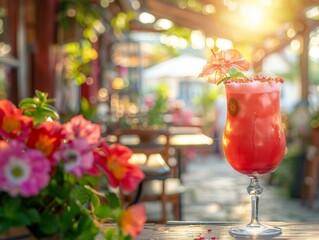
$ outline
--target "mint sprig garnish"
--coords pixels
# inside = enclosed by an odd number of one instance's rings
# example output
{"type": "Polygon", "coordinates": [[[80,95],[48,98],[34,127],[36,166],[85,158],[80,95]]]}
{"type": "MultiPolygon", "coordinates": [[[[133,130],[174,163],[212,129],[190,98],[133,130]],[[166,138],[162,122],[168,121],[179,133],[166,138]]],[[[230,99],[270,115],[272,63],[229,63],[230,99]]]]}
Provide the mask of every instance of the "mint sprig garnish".
{"type": "Polygon", "coordinates": [[[216,83],[218,85],[225,81],[226,80],[235,80],[241,78],[247,78],[247,76],[242,73],[243,72],[238,71],[238,69],[234,67],[232,67],[228,69],[228,74],[223,78],[216,83]]]}

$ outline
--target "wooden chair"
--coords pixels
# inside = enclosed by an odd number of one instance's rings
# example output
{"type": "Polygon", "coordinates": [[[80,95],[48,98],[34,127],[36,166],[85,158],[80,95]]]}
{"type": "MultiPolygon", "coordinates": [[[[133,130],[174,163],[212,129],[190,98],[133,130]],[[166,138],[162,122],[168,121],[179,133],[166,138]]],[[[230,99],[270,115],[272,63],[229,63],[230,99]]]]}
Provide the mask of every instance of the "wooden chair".
{"type": "Polygon", "coordinates": [[[131,203],[142,202],[161,202],[161,215],[160,219],[148,219],[148,222],[166,222],[168,218],[168,203],[172,203],[172,207],[174,220],[181,220],[181,195],[184,189],[180,179],[175,176],[177,176],[175,166],[171,166],[169,162],[171,149],[169,138],[170,136],[167,130],[143,129],[115,129],[113,133],[117,137],[117,142],[127,146],[133,151],[133,155],[130,161],[140,166],[146,176],[143,182],[142,182],[134,196],[129,195],[122,199],[131,203]],[[166,141],[162,141],[164,137],[166,141]]]}

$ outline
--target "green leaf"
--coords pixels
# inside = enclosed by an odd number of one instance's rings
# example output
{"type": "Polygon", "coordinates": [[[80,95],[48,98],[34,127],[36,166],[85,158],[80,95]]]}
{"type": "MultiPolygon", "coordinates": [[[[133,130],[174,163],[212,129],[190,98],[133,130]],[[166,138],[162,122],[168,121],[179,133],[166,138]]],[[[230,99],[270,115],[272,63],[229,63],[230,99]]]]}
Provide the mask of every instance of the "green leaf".
{"type": "Polygon", "coordinates": [[[233,67],[232,66],[229,70],[229,73],[231,78],[236,78],[234,79],[239,78],[246,78],[246,76],[235,68],[233,67]]]}
{"type": "Polygon", "coordinates": [[[222,83],[226,80],[232,79],[234,77],[229,76],[227,77],[225,77],[220,80],[216,83],[217,85],[217,86],[222,83]]]}
{"type": "Polygon", "coordinates": [[[80,220],[77,227],[77,234],[82,237],[77,239],[83,239],[88,240],[92,239],[93,240],[95,235],[96,236],[99,232],[99,231],[98,227],[95,224],[93,220],[88,216],[83,216],[80,220]]]}
{"type": "Polygon", "coordinates": [[[111,207],[114,208],[119,208],[120,206],[120,202],[118,196],[114,193],[110,192],[112,193],[108,193],[106,197],[107,197],[108,202],[109,202],[111,207]]]}
{"type": "Polygon", "coordinates": [[[93,193],[91,194],[90,195],[91,198],[90,199],[93,206],[95,208],[100,204],[100,200],[98,196],[93,193]]]}
{"type": "Polygon", "coordinates": [[[24,98],[24,99],[20,101],[19,106],[21,108],[24,110],[25,106],[31,105],[35,107],[38,105],[36,104],[34,99],[32,98],[24,98]]]}
{"type": "Polygon", "coordinates": [[[29,208],[31,209],[27,209],[26,212],[27,215],[30,220],[31,218],[31,222],[40,222],[40,215],[37,209],[33,208],[29,208]]]}
{"type": "Polygon", "coordinates": [[[247,76],[240,72],[238,72],[237,77],[246,78],[247,76]]]}
{"type": "Polygon", "coordinates": [[[79,201],[82,205],[88,202],[89,196],[88,192],[85,188],[81,186],[78,186],[73,189],[72,188],[71,194],[72,198],[79,201]]]}
{"type": "Polygon", "coordinates": [[[34,123],[38,123],[46,121],[47,117],[50,117],[56,120],[59,118],[57,112],[54,107],[49,105],[48,103],[56,101],[53,99],[48,99],[48,93],[41,92],[37,90],[35,92],[35,97],[31,98],[26,98],[21,101],[20,100],[19,107],[23,110],[24,114],[29,116],[34,117],[34,123]]]}
{"type": "Polygon", "coordinates": [[[127,235],[123,237],[122,240],[131,240],[133,238],[129,235],[127,235]]]}
{"type": "Polygon", "coordinates": [[[103,204],[104,205],[100,205],[95,208],[94,213],[95,214],[97,218],[101,219],[105,219],[109,217],[110,216],[112,212],[112,208],[108,206],[103,204]]]}
{"type": "Polygon", "coordinates": [[[113,209],[112,214],[112,220],[113,218],[114,222],[118,222],[116,223],[120,222],[121,218],[122,220],[122,214],[123,216],[124,209],[120,208],[115,208],[117,209],[113,209]]]}
{"type": "Polygon", "coordinates": [[[82,185],[90,185],[95,186],[99,184],[101,180],[101,177],[97,176],[84,175],[80,180],[79,178],[79,183],[82,185]]]}
{"type": "Polygon", "coordinates": [[[104,239],[107,240],[111,240],[116,239],[116,229],[114,228],[108,228],[104,230],[104,239]]]}
{"type": "Polygon", "coordinates": [[[32,223],[32,219],[29,218],[26,212],[17,212],[16,215],[16,219],[19,224],[24,225],[30,225],[32,223]]]}
{"type": "Polygon", "coordinates": [[[52,234],[57,232],[60,226],[60,224],[57,216],[54,215],[47,212],[46,212],[41,216],[40,227],[41,231],[46,234],[52,234]]]}
{"type": "Polygon", "coordinates": [[[11,223],[13,222],[6,220],[8,219],[4,219],[0,217],[0,233],[1,233],[9,229],[15,225],[11,223]]]}
{"type": "Polygon", "coordinates": [[[238,71],[236,68],[232,67],[228,70],[228,71],[231,76],[233,76],[237,75],[238,71]]]}
{"type": "Polygon", "coordinates": [[[9,218],[14,219],[16,218],[16,213],[20,211],[19,210],[21,207],[21,198],[13,198],[6,202],[3,207],[4,215],[5,216],[9,218]]]}
{"type": "Polygon", "coordinates": [[[73,218],[75,214],[75,211],[72,211],[71,207],[67,208],[69,209],[65,209],[65,211],[61,214],[60,218],[60,222],[64,224],[63,225],[62,228],[64,229],[65,228],[69,228],[67,227],[72,226],[73,218]]]}
{"type": "Polygon", "coordinates": [[[49,193],[50,195],[56,197],[54,198],[66,199],[68,198],[71,192],[69,190],[71,189],[64,187],[62,187],[58,185],[51,185],[48,187],[49,193]]]}

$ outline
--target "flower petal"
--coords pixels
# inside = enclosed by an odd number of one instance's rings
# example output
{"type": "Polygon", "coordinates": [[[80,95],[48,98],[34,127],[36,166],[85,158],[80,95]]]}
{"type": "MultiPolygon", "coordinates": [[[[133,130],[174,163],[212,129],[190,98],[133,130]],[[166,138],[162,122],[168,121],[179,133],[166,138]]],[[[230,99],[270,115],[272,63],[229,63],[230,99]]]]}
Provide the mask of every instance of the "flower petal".
{"type": "Polygon", "coordinates": [[[145,207],[141,204],[137,204],[131,206],[126,209],[122,216],[121,222],[121,226],[125,235],[129,235],[134,238],[139,235],[143,228],[143,226],[146,221],[146,214],[145,207]]]}

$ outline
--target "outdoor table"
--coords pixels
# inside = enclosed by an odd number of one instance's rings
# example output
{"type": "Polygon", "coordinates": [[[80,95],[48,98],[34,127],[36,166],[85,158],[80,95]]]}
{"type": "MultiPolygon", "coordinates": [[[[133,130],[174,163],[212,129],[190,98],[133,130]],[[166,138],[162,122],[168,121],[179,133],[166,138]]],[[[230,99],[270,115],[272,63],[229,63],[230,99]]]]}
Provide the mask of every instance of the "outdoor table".
{"type": "Polygon", "coordinates": [[[179,176],[178,176],[181,180],[181,175],[183,167],[182,164],[183,164],[182,159],[182,149],[188,147],[200,147],[211,146],[213,143],[213,139],[209,137],[202,133],[201,132],[198,128],[192,127],[172,127],[169,131],[171,135],[170,140],[170,145],[174,147],[175,148],[177,152],[177,156],[178,172],[179,176]]]}
{"type": "Polygon", "coordinates": [[[166,224],[145,224],[142,233],[135,240],[216,240],[247,239],[270,240],[268,239],[281,240],[296,240],[300,239],[305,240],[312,240],[319,239],[319,223],[299,222],[264,222],[267,224],[282,228],[282,234],[279,236],[271,238],[264,237],[236,238],[229,235],[229,228],[242,223],[234,222],[203,222],[173,221],[166,224]]]}
{"type": "MultiPolygon", "coordinates": [[[[177,158],[178,176],[181,180],[182,164],[182,149],[186,147],[200,147],[211,146],[213,143],[213,139],[209,137],[202,133],[199,128],[195,127],[172,127],[169,129],[170,137],[170,145],[175,148],[177,153],[177,158]]],[[[123,139],[123,144],[129,146],[138,146],[139,142],[138,137],[130,136],[123,139]]],[[[111,144],[116,142],[117,138],[113,135],[107,135],[107,142],[111,144]]],[[[165,144],[165,138],[159,137],[158,142],[160,144],[165,144]]]]}

